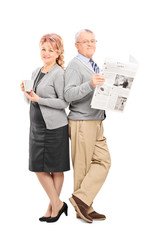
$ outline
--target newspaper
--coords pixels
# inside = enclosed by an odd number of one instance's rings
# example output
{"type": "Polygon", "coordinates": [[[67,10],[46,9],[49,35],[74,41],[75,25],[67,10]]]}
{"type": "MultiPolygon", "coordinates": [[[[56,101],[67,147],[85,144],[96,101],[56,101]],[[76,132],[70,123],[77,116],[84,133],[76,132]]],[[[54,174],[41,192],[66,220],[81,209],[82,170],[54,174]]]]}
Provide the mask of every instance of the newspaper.
{"type": "Polygon", "coordinates": [[[104,110],[108,110],[123,111],[125,107],[131,87],[135,77],[138,68],[138,64],[136,60],[130,54],[129,58],[129,62],[123,62],[112,59],[106,58],[102,68],[100,74],[105,77],[106,80],[104,84],[96,87],[93,96],[91,103],[91,108],[94,108],[104,110]]]}

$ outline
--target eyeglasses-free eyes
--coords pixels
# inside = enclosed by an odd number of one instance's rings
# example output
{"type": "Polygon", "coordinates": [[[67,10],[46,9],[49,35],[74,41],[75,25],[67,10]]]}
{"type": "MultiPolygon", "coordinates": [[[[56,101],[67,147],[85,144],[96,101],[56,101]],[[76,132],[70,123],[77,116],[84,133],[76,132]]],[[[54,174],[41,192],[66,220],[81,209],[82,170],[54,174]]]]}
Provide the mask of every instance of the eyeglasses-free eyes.
{"type": "Polygon", "coordinates": [[[94,45],[97,43],[97,40],[93,39],[92,40],[88,41],[90,40],[86,40],[79,42],[76,43],[81,43],[85,45],[88,45],[90,43],[94,45]]]}

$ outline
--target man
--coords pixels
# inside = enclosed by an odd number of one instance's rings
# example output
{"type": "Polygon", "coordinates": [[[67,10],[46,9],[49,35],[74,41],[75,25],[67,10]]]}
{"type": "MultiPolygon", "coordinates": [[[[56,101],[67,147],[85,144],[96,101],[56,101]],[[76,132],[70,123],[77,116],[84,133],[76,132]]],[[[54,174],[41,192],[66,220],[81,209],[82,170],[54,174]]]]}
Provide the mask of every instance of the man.
{"type": "Polygon", "coordinates": [[[73,59],[69,64],[65,72],[65,93],[64,93],[66,101],[70,103],[70,112],[68,116],[69,120],[69,133],[71,140],[71,152],[74,171],[74,191],[72,196],[70,199],[71,204],[74,206],[77,213],[77,217],[81,218],[87,222],[91,222],[94,220],[105,220],[105,216],[94,211],[92,204],[95,197],[99,191],[105,180],[111,164],[109,151],[106,143],[106,139],[103,135],[103,126],[102,121],[105,117],[105,112],[97,109],[92,109],[90,105],[95,87],[104,83],[105,79],[100,75],[98,66],[93,62],[92,57],[96,49],[96,42],[94,33],[90,30],[84,29],[77,33],[75,45],[78,51],[78,56],[73,59]]]}

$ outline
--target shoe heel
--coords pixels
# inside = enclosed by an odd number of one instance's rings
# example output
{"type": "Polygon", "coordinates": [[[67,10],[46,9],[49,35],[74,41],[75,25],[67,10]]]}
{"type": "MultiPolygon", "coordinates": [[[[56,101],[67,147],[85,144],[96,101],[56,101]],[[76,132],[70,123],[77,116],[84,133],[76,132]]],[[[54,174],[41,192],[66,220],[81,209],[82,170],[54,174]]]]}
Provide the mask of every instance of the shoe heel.
{"type": "Polygon", "coordinates": [[[68,216],[68,206],[66,204],[66,207],[64,211],[65,215],[68,216]]]}

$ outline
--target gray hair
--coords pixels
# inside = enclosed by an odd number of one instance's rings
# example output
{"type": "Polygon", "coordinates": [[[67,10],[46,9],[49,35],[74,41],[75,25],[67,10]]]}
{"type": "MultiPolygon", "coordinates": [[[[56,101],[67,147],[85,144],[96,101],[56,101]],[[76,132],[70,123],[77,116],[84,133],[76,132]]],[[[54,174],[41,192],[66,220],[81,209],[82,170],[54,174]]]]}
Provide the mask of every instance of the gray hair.
{"type": "Polygon", "coordinates": [[[79,37],[81,33],[86,32],[88,32],[94,34],[91,30],[87,29],[84,29],[80,30],[80,31],[76,33],[75,38],[75,42],[77,42],[79,37]]]}

